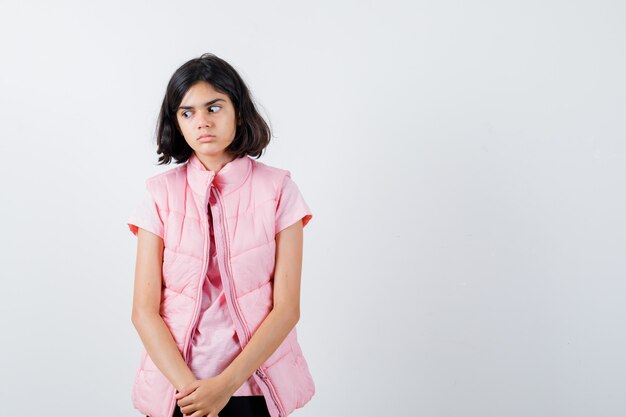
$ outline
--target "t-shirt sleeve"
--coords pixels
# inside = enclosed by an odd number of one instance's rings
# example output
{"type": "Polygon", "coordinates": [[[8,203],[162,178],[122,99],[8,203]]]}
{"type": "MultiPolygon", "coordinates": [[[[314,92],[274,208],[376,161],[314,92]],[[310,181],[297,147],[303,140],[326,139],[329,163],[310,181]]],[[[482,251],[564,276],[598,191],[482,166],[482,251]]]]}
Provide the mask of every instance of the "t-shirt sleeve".
{"type": "Polygon", "coordinates": [[[143,199],[135,207],[127,220],[127,224],[131,232],[136,236],[139,228],[146,230],[163,238],[163,222],[159,214],[157,206],[153,198],[149,192],[145,189],[143,199]]]}
{"type": "Polygon", "coordinates": [[[284,179],[278,202],[276,215],[275,232],[277,234],[284,229],[292,225],[302,219],[304,228],[313,216],[299,189],[295,182],[287,175],[284,179]]]}

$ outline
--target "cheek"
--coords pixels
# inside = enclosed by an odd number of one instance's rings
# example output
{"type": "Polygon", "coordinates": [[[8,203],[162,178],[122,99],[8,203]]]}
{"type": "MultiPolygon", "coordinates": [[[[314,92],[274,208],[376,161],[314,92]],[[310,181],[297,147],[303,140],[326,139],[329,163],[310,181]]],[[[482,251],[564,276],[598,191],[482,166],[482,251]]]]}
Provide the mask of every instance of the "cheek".
{"type": "Polygon", "coordinates": [[[188,121],[186,120],[180,120],[179,118],[177,125],[179,131],[184,137],[189,130],[188,121]]]}
{"type": "Polygon", "coordinates": [[[229,119],[229,123],[232,128],[232,129],[236,129],[237,125],[237,121],[236,117],[232,116],[230,116],[229,119]]]}

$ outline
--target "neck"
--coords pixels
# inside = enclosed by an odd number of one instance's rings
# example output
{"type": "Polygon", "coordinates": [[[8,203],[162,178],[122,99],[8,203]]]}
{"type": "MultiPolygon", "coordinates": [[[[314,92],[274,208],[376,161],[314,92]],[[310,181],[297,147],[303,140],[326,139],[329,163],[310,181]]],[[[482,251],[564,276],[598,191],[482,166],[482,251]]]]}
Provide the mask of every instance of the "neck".
{"type": "Polygon", "coordinates": [[[234,160],[235,156],[225,153],[218,156],[212,156],[208,155],[196,154],[197,157],[207,170],[213,171],[217,174],[228,162],[234,160]]]}

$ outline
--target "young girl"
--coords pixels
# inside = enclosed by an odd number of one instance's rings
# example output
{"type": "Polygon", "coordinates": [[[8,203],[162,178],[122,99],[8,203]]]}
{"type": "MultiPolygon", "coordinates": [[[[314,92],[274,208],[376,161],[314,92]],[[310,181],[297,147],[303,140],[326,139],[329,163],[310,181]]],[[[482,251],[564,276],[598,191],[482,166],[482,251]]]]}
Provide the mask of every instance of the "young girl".
{"type": "Polygon", "coordinates": [[[132,396],[134,407],[149,417],[189,416],[194,417],[262,416],[284,417],[307,403],[315,393],[315,387],[298,341],[295,326],[299,318],[300,284],[304,227],[313,216],[289,172],[257,161],[270,141],[271,130],[256,109],[246,85],[233,67],[213,54],[205,54],[182,65],[170,79],[159,115],[157,134],[159,164],[169,164],[173,158],[178,166],[147,179],[145,199],[128,220],[128,228],[138,237],[132,320],[145,347],[136,375],[132,396]]]}

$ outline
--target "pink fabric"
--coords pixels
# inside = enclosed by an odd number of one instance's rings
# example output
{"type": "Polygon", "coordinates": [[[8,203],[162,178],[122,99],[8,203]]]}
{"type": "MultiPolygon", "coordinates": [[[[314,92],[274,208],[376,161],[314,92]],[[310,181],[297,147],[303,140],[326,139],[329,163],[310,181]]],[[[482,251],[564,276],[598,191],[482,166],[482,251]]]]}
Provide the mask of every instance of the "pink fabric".
{"type": "MultiPolygon", "coordinates": [[[[214,236],[212,224],[210,222],[210,256],[207,277],[203,284],[201,308],[199,320],[191,343],[190,360],[189,364],[193,374],[199,379],[205,379],[219,375],[240,353],[241,349],[232,320],[229,314],[223,289],[216,254],[214,236]]],[[[264,395],[252,376],[232,395],[237,396],[264,395]]]]}
{"type": "Polygon", "coordinates": [[[282,187],[281,196],[280,196],[276,213],[275,228],[275,235],[302,218],[304,227],[312,217],[311,212],[309,208],[295,183],[289,176],[285,176],[282,187]]]}
{"type": "Polygon", "coordinates": [[[163,238],[164,227],[154,200],[150,193],[146,190],[144,190],[144,194],[142,199],[134,208],[127,222],[130,230],[136,236],[139,227],[163,238]]]}
{"type": "MultiPolygon", "coordinates": [[[[275,233],[277,234],[302,218],[304,227],[311,220],[312,214],[297,185],[289,176],[285,176],[283,183],[276,213],[275,228],[275,233]]],[[[136,236],[138,227],[151,232],[163,238],[163,223],[153,198],[145,189],[142,200],[135,207],[127,222],[132,233],[136,236]]]]}
{"type": "MultiPolygon", "coordinates": [[[[227,306],[226,297],[215,256],[215,242],[211,229],[208,276],[203,281],[201,293],[200,314],[196,329],[190,341],[191,345],[189,360],[190,367],[197,378],[207,378],[218,374],[242,351],[233,321],[233,317],[227,306]]],[[[314,388],[293,329],[281,346],[264,365],[276,364],[272,369],[275,375],[281,374],[282,383],[278,394],[283,401],[289,400],[289,408],[285,410],[288,414],[296,407],[301,407],[313,394],[314,388]],[[290,346],[293,356],[284,356],[290,346]],[[293,377],[298,377],[298,383],[294,382],[293,377]],[[296,403],[296,395],[302,397],[296,403]]],[[[302,218],[304,226],[313,217],[297,186],[288,175],[284,175],[280,183],[274,220],[274,232],[278,233],[302,218]]],[[[168,239],[163,220],[175,212],[162,203],[157,204],[152,193],[146,193],[144,199],[136,207],[127,222],[132,233],[136,235],[139,227],[153,233],[174,245],[183,245],[172,234],[168,239]],[[164,208],[159,210],[159,204],[164,208]]],[[[245,176],[245,171],[250,164],[255,165],[259,176],[269,174],[271,168],[246,158],[226,166],[225,176],[220,176],[221,170],[215,177],[215,183],[221,187],[236,186],[245,176]]],[[[253,374],[233,395],[265,395],[273,417],[277,412],[264,384],[265,393],[261,390],[259,378],[253,374]]],[[[134,397],[136,404],[145,404],[150,392],[142,384],[136,385],[134,397]]],[[[139,381],[149,376],[150,369],[156,370],[148,356],[138,373],[139,381]]],[[[203,171],[193,156],[189,163],[197,168],[192,170],[194,175],[191,179],[196,181],[196,173],[203,171]]],[[[261,315],[263,306],[254,309],[244,308],[245,315],[261,315]]],[[[237,244],[232,250],[248,252],[239,246],[247,240],[233,240],[231,244],[237,244]]],[[[186,295],[171,294],[169,288],[165,288],[164,298],[181,297],[185,299],[186,295]]],[[[174,334],[177,343],[182,350],[180,335],[174,334]]],[[[170,265],[173,258],[170,254],[165,261],[170,265]]],[[[250,323],[252,332],[259,325],[250,323]]],[[[166,324],[172,317],[168,311],[166,324]]],[[[231,237],[236,229],[227,231],[231,237]]],[[[180,248],[171,245],[169,251],[180,248]]],[[[231,205],[227,209],[233,210],[235,206],[231,205]]],[[[169,280],[173,280],[175,276],[169,275],[169,280]]],[[[233,225],[237,225],[237,221],[231,221],[233,225]]],[[[154,416],[160,412],[155,409],[154,416]]],[[[244,269],[251,272],[255,269],[244,269]]],[[[247,195],[242,191],[241,196],[247,195]]],[[[237,256],[237,252],[230,255],[237,256]]],[[[270,377],[277,378],[270,373],[270,377]]]]}
{"type": "MultiPolygon", "coordinates": [[[[136,209],[126,223],[134,234],[142,227],[163,238],[162,296],[160,313],[183,357],[189,362],[193,338],[203,299],[203,290],[210,261],[210,235],[208,226],[207,204],[211,203],[217,255],[220,261],[224,299],[240,344],[243,349],[272,308],[272,279],[275,257],[275,233],[303,218],[305,226],[313,216],[300,195],[289,192],[289,188],[298,189],[291,183],[289,171],[269,166],[249,157],[235,159],[224,166],[218,174],[207,170],[193,154],[188,162],[151,177],[145,182],[149,197],[136,209]]],[[[262,391],[272,417],[285,417],[308,402],[315,393],[315,385],[298,341],[295,326],[276,349],[251,375],[262,391]]],[[[145,415],[156,417],[171,417],[175,404],[175,389],[144,350],[133,385],[132,399],[134,406],[145,415]]]]}

